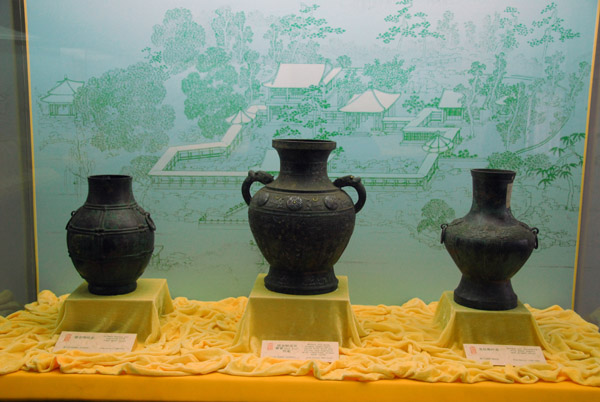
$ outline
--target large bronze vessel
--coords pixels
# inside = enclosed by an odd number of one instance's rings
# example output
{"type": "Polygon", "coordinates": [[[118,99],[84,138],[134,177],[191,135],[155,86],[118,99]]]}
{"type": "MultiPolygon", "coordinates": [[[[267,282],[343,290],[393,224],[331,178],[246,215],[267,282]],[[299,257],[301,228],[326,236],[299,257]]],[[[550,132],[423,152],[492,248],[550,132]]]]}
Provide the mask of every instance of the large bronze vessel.
{"type": "Polygon", "coordinates": [[[70,257],[77,271],[88,283],[88,288],[91,293],[102,295],[112,295],[129,293],[136,289],[138,279],[142,274],[150,260],[154,247],[154,232],[156,228],[149,214],[140,207],[134,199],[131,176],[121,175],[100,175],[88,177],[88,195],[84,205],[74,212],[67,225],[67,244],[70,257]]]}
{"type": "Polygon", "coordinates": [[[327,293],[336,290],[338,282],[333,267],[343,253],[353,232],[356,213],[360,211],[366,200],[366,191],[358,177],[346,176],[331,182],[327,173],[327,160],[336,143],[332,141],[282,139],[271,142],[280,157],[280,172],[276,179],[268,173],[250,171],[242,186],[242,194],[249,207],[248,212],[250,227],[259,248],[270,266],[268,274],[265,278],[265,286],[270,290],[281,293],[306,295],[327,293]],[[356,189],[358,196],[356,204],[341,188],[349,185],[356,189]],[[256,181],[266,184],[252,197],[250,193],[250,186],[256,181]]]}
{"type": "Polygon", "coordinates": [[[510,202],[513,183],[516,173],[508,170],[484,169],[471,169],[473,184],[473,199],[471,209],[467,215],[450,223],[442,225],[441,241],[462,273],[462,278],[454,293],[454,300],[460,305],[483,310],[506,310],[515,308],[519,302],[511,284],[511,279],[526,262],[534,249],[538,247],[538,228],[532,228],[514,218],[511,211],[510,202]]]}

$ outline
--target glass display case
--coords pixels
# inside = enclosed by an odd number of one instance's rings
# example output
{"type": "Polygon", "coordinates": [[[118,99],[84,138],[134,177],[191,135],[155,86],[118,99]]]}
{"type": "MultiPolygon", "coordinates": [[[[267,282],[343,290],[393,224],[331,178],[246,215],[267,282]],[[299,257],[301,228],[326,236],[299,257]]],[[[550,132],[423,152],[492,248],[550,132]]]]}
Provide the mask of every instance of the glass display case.
{"type": "MultiPolygon", "coordinates": [[[[591,400],[598,396],[600,376],[579,368],[594,358],[584,339],[596,339],[597,329],[578,318],[600,324],[598,197],[598,8],[597,1],[537,0],[515,5],[505,0],[410,1],[259,1],[248,3],[219,0],[210,3],[194,1],[15,0],[0,2],[0,248],[0,316],[41,325],[36,337],[44,342],[29,369],[50,372],[34,377],[20,369],[25,363],[6,358],[6,347],[0,344],[0,386],[17,399],[24,388],[31,398],[77,398],[74,390],[89,386],[86,398],[150,399],[162,391],[159,399],[235,399],[238,388],[263,400],[276,390],[292,393],[297,400],[320,391],[334,399],[375,396],[384,401],[403,393],[433,400],[447,395],[464,396],[463,386],[473,398],[554,399],[591,400]],[[317,139],[337,142],[326,164],[330,180],[353,173],[360,177],[368,195],[347,248],[335,266],[336,274],[344,277],[345,313],[356,326],[351,339],[364,346],[361,357],[344,350],[339,364],[266,362],[231,345],[240,322],[259,326],[243,314],[252,285],[270,269],[249,229],[248,208],[239,190],[250,169],[278,175],[280,168],[272,139],[317,139]],[[143,279],[160,282],[161,312],[177,318],[169,325],[153,310],[152,337],[157,343],[152,365],[145,365],[144,343],[125,360],[102,365],[68,354],[46,353],[56,328],[53,319],[66,317],[63,301],[68,293],[86,291],[68,256],[65,225],[87,196],[88,175],[131,175],[135,197],[156,225],[154,248],[143,279]],[[442,346],[436,339],[444,330],[436,306],[441,297],[447,301],[462,276],[440,242],[441,225],[468,213],[472,196],[471,169],[513,169],[517,176],[507,192],[515,218],[539,229],[539,247],[513,280],[523,319],[546,352],[551,368],[471,367],[451,333],[442,346]],[[508,388],[490,381],[538,382],[508,388]],[[448,355],[457,361],[456,373],[437,369],[450,365],[448,355]],[[363,357],[381,371],[362,372],[363,357]],[[430,384],[426,382],[481,382],[485,384],[430,384]],[[65,377],[62,372],[97,373],[65,377]],[[436,366],[428,378],[425,363],[436,366]]],[[[493,318],[485,329],[498,329],[493,318]]],[[[353,203],[360,198],[350,188],[353,203]]]]}
{"type": "MultiPolygon", "coordinates": [[[[370,196],[347,251],[336,267],[338,273],[350,276],[350,289],[356,304],[398,304],[415,296],[435,301],[444,290],[454,288],[460,275],[439,243],[439,225],[468,212],[471,168],[505,168],[517,171],[511,205],[514,216],[540,229],[540,247],[513,281],[518,295],[533,306],[572,306],[588,98],[597,3],[588,0],[577,5],[539,0],[517,8],[499,0],[479,8],[464,0],[439,7],[434,2],[367,5],[361,2],[306,5],[289,1],[275,7],[269,1],[243,6],[224,1],[209,5],[175,1],[150,4],[133,1],[104,3],[60,1],[52,5],[34,0],[26,2],[29,66],[26,75],[22,37],[3,41],[20,63],[18,91],[21,119],[17,163],[26,169],[33,153],[36,208],[32,209],[30,178],[19,179],[30,203],[22,210],[34,212],[36,226],[20,255],[31,255],[36,236],[39,286],[59,294],[71,292],[80,282],[66,254],[63,226],[85,197],[88,174],[132,174],[137,201],[154,216],[157,224],[156,248],[145,276],[167,278],[174,294],[208,300],[247,294],[256,275],[268,269],[248,229],[245,205],[238,192],[247,169],[278,171],[277,159],[269,145],[272,138],[322,138],[338,142],[327,166],[332,179],[349,172],[361,176],[370,196]],[[24,85],[28,85],[31,109],[27,110],[24,85]]],[[[22,10],[21,29],[25,15],[25,3],[11,3],[22,10]]],[[[19,227],[31,227],[31,215],[19,227]]]]}

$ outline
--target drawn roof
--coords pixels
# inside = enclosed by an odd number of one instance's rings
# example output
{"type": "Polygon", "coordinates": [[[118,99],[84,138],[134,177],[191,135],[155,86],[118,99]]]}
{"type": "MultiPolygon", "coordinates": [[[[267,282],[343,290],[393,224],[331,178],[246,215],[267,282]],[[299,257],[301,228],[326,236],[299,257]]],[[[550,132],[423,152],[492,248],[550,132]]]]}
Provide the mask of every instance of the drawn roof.
{"type": "Polygon", "coordinates": [[[276,77],[272,82],[264,84],[266,87],[275,88],[307,88],[313,85],[320,85],[325,69],[325,64],[285,64],[283,63],[279,65],[276,77]]]}
{"type": "Polygon", "coordinates": [[[246,113],[255,115],[260,111],[266,111],[267,109],[268,108],[264,105],[251,105],[246,109],[246,113]]]}
{"type": "Polygon", "coordinates": [[[438,106],[440,108],[462,108],[463,106],[460,101],[463,95],[460,93],[455,91],[449,90],[444,89],[438,106]]]}
{"type": "Polygon", "coordinates": [[[341,67],[337,67],[333,69],[323,78],[322,83],[325,85],[329,83],[332,80],[339,74],[342,69],[341,67]]]}
{"type": "Polygon", "coordinates": [[[373,89],[370,89],[359,95],[355,95],[350,99],[346,105],[338,110],[345,112],[364,113],[380,113],[390,108],[397,100],[400,96],[400,94],[393,94],[387,93],[373,89]]]}
{"type": "Polygon", "coordinates": [[[426,143],[421,147],[424,151],[432,153],[441,153],[453,148],[454,145],[451,140],[440,135],[438,135],[426,143]]]}
{"type": "Polygon", "coordinates": [[[228,123],[233,124],[248,123],[252,121],[257,116],[254,114],[246,112],[248,111],[239,110],[238,112],[231,116],[225,119],[228,123]]]}
{"type": "Polygon", "coordinates": [[[71,80],[66,76],[62,81],[57,81],[57,84],[53,88],[48,91],[47,95],[41,98],[41,101],[48,103],[73,103],[74,93],[85,83],[82,81],[77,81],[71,80]]]}

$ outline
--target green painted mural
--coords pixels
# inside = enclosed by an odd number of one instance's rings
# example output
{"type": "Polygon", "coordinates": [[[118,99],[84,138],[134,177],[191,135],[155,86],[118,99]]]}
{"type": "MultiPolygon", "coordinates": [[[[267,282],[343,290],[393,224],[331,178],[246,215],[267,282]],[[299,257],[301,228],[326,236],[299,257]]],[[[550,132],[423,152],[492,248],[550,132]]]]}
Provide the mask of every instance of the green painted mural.
{"type": "Polygon", "coordinates": [[[338,142],[327,167],[332,177],[359,174],[370,195],[347,251],[336,266],[337,274],[348,275],[354,304],[399,304],[415,296],[430,301],[456,286],[461,275],[439,242],[440,224],[467,213],[471,199],[470,168],[488,167],[517,170],[511,208],[518,219],[540,228],[540,248],[512,282],[522,300],[536,306],[555,304],[570,307],[588,93],[597,3],[537,0],[515,5],[503,0],[482,1],[333,1],[309,3],[264,0],[248,3],[219,0],[209,4],[191,1],[87,1],[57,0],[51,3],[28,0],[34,132],[40,285],[61,294],[71,292],[80,281],[66,254],[64,226],[72,210],[83,203],[89,174],[122,173],[133,175],[136,199],[155,218],[157,247],[145,277],[167,277],[173,295],[208,300],[248,294],[257,274],[268,269],[252,238],[239,188],[249,169],[278,173],[278,157],[270,145],[273,138],[331,139],[338,142]]]}

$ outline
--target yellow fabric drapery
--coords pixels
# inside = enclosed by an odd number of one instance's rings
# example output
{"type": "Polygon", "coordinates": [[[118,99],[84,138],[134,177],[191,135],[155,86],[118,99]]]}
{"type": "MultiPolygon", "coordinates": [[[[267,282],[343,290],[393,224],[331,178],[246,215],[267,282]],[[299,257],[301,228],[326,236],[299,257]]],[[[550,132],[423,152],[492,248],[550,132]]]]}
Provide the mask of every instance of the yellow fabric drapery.
{"type": "Polygon", "coordinates": [[[236,334],[231,351],[260,353],[262,341],[269,340],[324,341],[337,342],[341,347],[349,348],[361,346],[360,337],[366,334],[357,321],[350,303],[348,284],[348,278],[344,276],[338,276],[339,282],[338,288],[333,292],[319,295],[290,295],[273,292],[267,289],[264,284],[265,274],[259,274],[252,290],[236,334]]]}
{"type": "Polygon", "coordinates": [[[457,304],[453,299],[453,291],[446,291],[442,295],[438,304],[434,318],[434,322],[440,325],[443,329],[437,344],[442,347],[460,347],[464,344],[484,344],[540,346],[544,349],[551,350],[551,346],[546,343],[531,312],[520,302],[516,308],[504,311],[489,311],[473,309],[457,304]]]}
{"type": "Polygon", "coordinates": [[[173,311],[172,303],[166,279],[148,279],[142,278],[137,281],[137,289],[133,292],[127,294],[110,296],[98,296],[90,293],[85,282],[81,285],[63,302],[59,311],[55,333],[59,334],[63,331],[136,333],[138,341],[150,343],[160,339],[160,316],[173,311]]]}
{"type": "Polygon", "coordinates": [[[25,309],[0,320],[0,374],[6,374],[20,370],[46,372],[57,369],[64,373],[132,374],[152,376],[180,376],[215,372],[241,376],[308,375],[327,380],[372,380],[402,378],[433,382],[451,382],[474,383],[487,380],[508,383],[533,383],[541,380],[555,382],[569,380],[581,385],[600,386],[600,335],[596,326],[586,322],[572,311],[555,306],[540,310],[529,307],[549,348],[544,351],[547,363],[515,367],[476,363],[465,358],[461,347],[448,348],[437,346],[442,330],[434,321],[437,302],[426,304],[418,299],[413,299],[401,306],[353,306],[354,313],[367,335],[361,338],[362,347],[340,349],[340,359],[332,363],[317,361],[284,360],[259,357],[255,354],[234,352],[230,350],[247,301],[246,297],[230,298],[217,302],[204,302],[179,298],[173,299],[174,311],[161,318],[161,338],[154,343],[140,344],[130,353],[96,354],[73,351],[52,352],[59,335],[53,334],[60,308],[66,296],[57,297],[49,291],[42,291],[37,302],[27,305],[25,309]]]}

